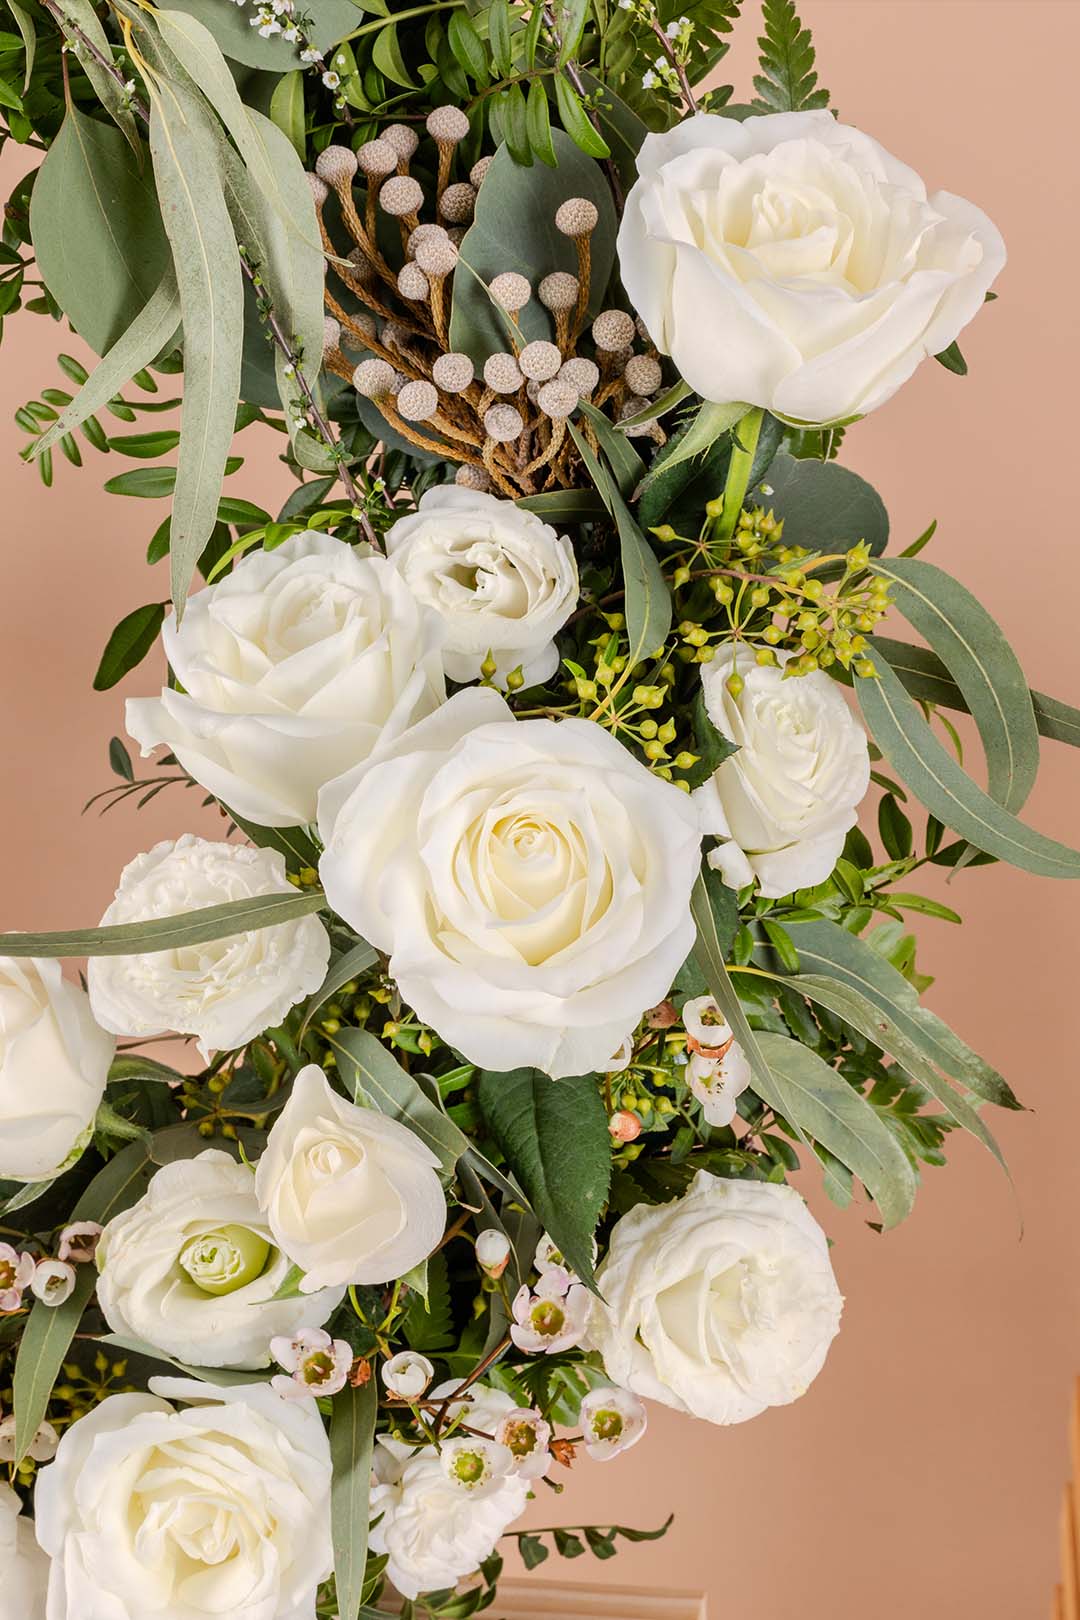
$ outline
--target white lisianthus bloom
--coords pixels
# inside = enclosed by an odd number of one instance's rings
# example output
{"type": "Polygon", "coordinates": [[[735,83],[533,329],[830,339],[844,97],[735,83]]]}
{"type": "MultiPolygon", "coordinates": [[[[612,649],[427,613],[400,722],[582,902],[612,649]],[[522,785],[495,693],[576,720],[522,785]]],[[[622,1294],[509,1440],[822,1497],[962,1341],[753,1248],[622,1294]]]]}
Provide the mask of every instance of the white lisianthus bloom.
{"type": "Polygon", "coordinates": [[[869,137],[819,110],[737,119],[704,113],[646,138],[637,157],[638,179],[629,193],[618,240],[620,271],[628,296],[661,352],[670,355],[686,381],[707,400],[758,405],[788,419],[822,424],[868,413],[892,396],[925,357],[944,351],[977,312],[1005,260],[1004,242],[994,224],[973,204],[942,190],[929,197],[922,178],[869,137]]]}
{"type": "MultiPolygon", "coordinates": [[[[416,1449],[382,1436],[376,1446],[370,1502],[372,1551],[388,1556],[387,1575],[398,1593],[412,1601],[421,1594],[453,1587],[462,1578],[473,1573],[493,1551],[509,1525],[526,1510],[530,1489],[529,1479],[515,1472],[500,1478],[495,1488],[476,1496],[448,1478],[438,1451],[430,1445],[416,1449]]],[[[511,1398],[480,1383],[470,1388],[471,1402],[452,1405],[450,1413],[466,1412],[469,1426],[491,1434],[516,1408],[511,1398]]],[[[434,1390],[431,1398],[440,1400],[458,1387],[453,1381],[434,1390]]]]}
{"type": "Polygon", "coordinates": [[[801,1397],[820,1370],[840,1321],[842,1301],[831,1266],[825,1235],[794,1188],[778,1184],[720,1179],[700,1170],[683,1197],[660,1206],[639,1205],[618,1220],[597,1278],[603,1300],[594,1300],[589,1343],[600,1352],[609,1378],[634,1393],[718,1424],[737,1423],[801,1397]]]}
{"type": "Polygon", "coordinates": [[[222,580],[190,596],[180,627],[171,617],[161,632],[166,656],[183,690],[163,689],[159,698],[128,700],[126,727],[146,753],[164,743],[198,782],[239,815],[265,827],[311,823],[320,786],[367,757],[380,740],[396,734],[440,704],[446,695],[441,659],[442,626],[436,614],[418,602],[394,567],[326,534],[305,531],[270,552],[252,551],[222,580]]]}
{"type": "Polygon", "coordinates": [[[318,1585],[331,1574],[329,1441],[314,1404],[284,1402],[264,1383],[218,1387],[178,1378],[152,1378],[150,1394],[118,1394],[105,1399],[65,1431],[55,1461],[38,1475],[35,1497],[38,1540],[52,1559],[47,1614],[52,1620],[223,1620],[313,1620],[318,1585]],[[192,1403],[176,1410],[170,1400],[192,1403]]]}
{"type": "Polygon", "coordinates": [[[306,1291],[355,1283],[376,1284],[398,1279],[427,1257],[437,1245],[445,1229],[446,1207],[435,1155],[410,1129],[373,1108],[361,1108],[332,1091],[320,1066],[308,1065],[297,1075],[291,1096],[274,1124],[255,1172],[255,1193],[276,1243],[305,1274],[299,1286],[306,1291]]]}
{"type": "Polygon", "coordinates": [[[740,642],[734,649],[722,648],[716,661],[702,669],[706,711],[717,730],[738,748],[693,795],[704,830],[726,840],[708,854],[709,864],[720,871],[727,885],[737,889],[757,879],[761,896],[775,898],[824,881],[832,872],[871,780],[867,738],[848,706],[840,687],[821,671],[784,679],[783,669],[791,654],[777,653],[778,666],[759,666],[753,649],[740,642]],[[734,696],[725,683],[733,672],[742,678],[742,690],[734,696]]]}
{"type": "MultiPolygon", "coordinates": [[[[269,1026],[278,1025],[291,1007],[322,985],[330,955],[329,934],[316,916],[309,915],[264,928],[234,934],[216,941],[143,954],[91,957],[87,972],[91,1006],[99,1023],[118,1034],[145,1037],[172,1031],[195,1036],[201,1053],[240,1048],[269,1026]]],[[[283,856],[275,850],[211,841],[186,834],[175,842],[163,841],[125,866],[113,901],[102,919],[103,926],[153,920],[262,895],[296,893],[286,876],[283,856]]]]}
{"type": "Polygon", "coordinates": [[[330,1317],[344,1295],[343,1287],[277,1300],[273,1297],[287,1277],[292,1261],[275,1245],[267,1221],[257,1205],[253,1172],[220,1150],[208,1149],[194,1158],[174,1161],[157,1169],[143,1198],[108,1222],[98,1246],[98,1299],[112,1332],[142,1341],[180,1361],[202,1367],[260,1368],[270,1365],[272,1339],[293,1337],[300,1329],[318,1327],[330,1317]]]}
{"type": "Polygon", "coordinates": [[[643,1437],[647,1426],[647,1411],[639,1397],[628,1390],[612,1387],[589,1390],[581,1401],[580,1418],[587,1453],[593,1460],[606,1461],[631,1448],[643,1437]]]}
{"type": "Polygon", "coordinates": [[[32,1520],[22,1516],[20,1499],[10,1485],[0,1482],[0,1612],[0,1620],[46,1620],[45,1603],[49,1560],[36,1541],[32,1520]]]}
{"type": "Polygon", "coordinates": [[[532,1065],[555,1077],[601,1069],[646,1009],[666,992],[695,938],[688,898],[699,869],[701,832],[695,811],[685,794],[653,776],[602,726],[579,719],[515,721],[505,701],[490,689],[467,689],[373,760],[322,792],[319,818],[326,848],[319,868],[330,903],[365,938],[390,955],[390,970],[409,1006],[469,1061],[498,1070],[532,1065]]]}
{"type": "Polygon", "coordinates": [[[451,484],[429,489],[421,498],[417,512],[398,519],[385,536],[387,553],[416,597],[436,610],[447,627],[443,658],[448,676],[459,683],[477,679],[489,651],[494,659],[496,678],[502,679],[520,665],[526,686],[550,679],[560,662],[553,638],[578,604],[578,572],[571,540],[510,500],[451,484]]]}
{"type": "Polygon", "coordinates": [[[115,1051],[115,1039],[95,1022],[87,996],[80,986],[62,978],[59,963],[50,959],[0,957],[0,1179],[31,1182],[51,1179],[77,1157],[88,1139],[115,1051]]]}

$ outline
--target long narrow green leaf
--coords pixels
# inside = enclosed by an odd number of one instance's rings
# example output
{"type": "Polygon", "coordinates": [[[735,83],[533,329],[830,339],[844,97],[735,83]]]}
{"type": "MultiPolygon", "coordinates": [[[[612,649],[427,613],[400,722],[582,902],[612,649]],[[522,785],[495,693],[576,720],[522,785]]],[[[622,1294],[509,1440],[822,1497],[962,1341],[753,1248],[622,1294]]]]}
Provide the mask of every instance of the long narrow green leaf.
{"type": "Polygon", "coordinates": [[[330,1439],[332,1468],[331,1519],[337,1608],[341,1620],[357,1620],[362,1604],[370,1522],[369,1502],[372,1458],[378,1402],[377,1386],[374,1374],[360,1388],[349,1384],[333,1399],[330,1439]]]}
{"type": "Polygon", "coordinates": [[[964,586],[933,564],[912,558],[884,558],[875,562],[872,570],[890,583],[893,602],[948,667],[976,721],[986,755],[989,795],[1011,813],[1017,814],[1028,797],[1039,768],[1039,742],[1030,692],[1020,663],[994,619],[964,586]]]}
{"type": "Polygon", "coordinates": [[[319,910],[326,904],[321,890],[307,890],[290,893],[266,894],[171,916],[155,918],[140,922],[63,932],[39,933],[12,933],[3,935],[3,954],[18,957],[71,957],[146,954],[204,943],[294,920],[319,910]]]}
{"type": "Polygon", "coordinates": [[[94,412],[107,404],[133,376],[165,350],[176,336],[180,320],[180,306],[173,269],[170,264],[157,289],[134,321],[103,357],[71,403],[62,410],[56,422],[34,443],[32,453],[34,457],[53,447],[64,435],[81,425],[94,412]]]}
{"type": "Polygon", "coordinates": [[[366,1030],[353,1027],[328,1038],[337,1058],[339,1072],[352,1093],[413,1130],[438,1158],[446,1175],[452,1175],[457,1162],[470,1146],[468,1138],[426,1095],[416,1079],[406,1072],[384,1045],[366,1030]]]}
{"type": "MultiPolygon", "coordinates": [[[[724,945],[706,878],[700,876],[691,894],[691,910],[697,929],[694,957],[712,995],[749,1062],[754,1076],[754,1089],[768,1105],[789,1118],[781,1085],[771,1070],[755,1033],[750,1027],[736,989],[729,975],[724,958],[724,945]]],[[[730,891],[726,891],[733,905],[735,897],[730,891]]]]}
{"type": "Polygon", "coordinates": [[[205,104],[181,84],[158,81],[151,107],[150,144],[165,226],[172,246],[183,317],[185,365],[180,444],[171,527],[170,560],[171,591],[178,621],[181,617],[194,569],[217,520],[217,506],[232,438],[239,390],[243,327],[243,297],[239,253],[223,194],[215,136],[205,104]]]}
{"type": "MultiPolygon", "coordinates": [[[[891,638],[875,635],[872,645],[872,652],[883,654],[906,688],[917,700],[968,712],[968,706],[958,685],[941,659],[928,649],[891,638]]],[[[1035,689],[1030,690],[1037,728],[1043,737],[1080,748],[1080,710],[1035,689]]]]}
{"type": "Polygon", "coordinates": [[[22,91],[24,95],[30,86],[36,54],[37,39],[33,21],[30,15],[17,0],[7,0],[8,7],[14,17],[23,41],[25,53],[25,67],[22,91]]]}
{"type": "Polygon", "coordinates": [[[62,0],[62,9],[67,27],[64,32],[73,43],[76,56],[106,111],[124,135],[141,164],[144,152],[133,113],[121,85],[79,41],[71,25],[78,28],[107,61],[113,60],[111,45],[91,0],[62,0]]]}
{"type": "Polygon", "coordinates": [[[316,1015],[344,985],[378,961],[378,952],[364,940],[359,940],[355,945],[332,960],[323,983],[308,1002],[299,1032],[299,1038],[303,1037],[316,1015]]]}
{"type": "Polygon", "coordinates": [[[609,463],[621,495],[628,501],[646,472],[644,463],[625,435],[617,432],[606,415],[587,401],[581,400],[578,408],[591,426],[602,451],[609,463]]]}
{"type": "Polygon", "coordinates": [[[980,850],[1040,876],[1080,879],[1080,853],[1026,826],[1001,807],[970,779],[933,733],[896,674],[884,660],[878,661],[876,678],[856,681],[856,692],[873,739],[894,768],[928,810],[980,850]]]}

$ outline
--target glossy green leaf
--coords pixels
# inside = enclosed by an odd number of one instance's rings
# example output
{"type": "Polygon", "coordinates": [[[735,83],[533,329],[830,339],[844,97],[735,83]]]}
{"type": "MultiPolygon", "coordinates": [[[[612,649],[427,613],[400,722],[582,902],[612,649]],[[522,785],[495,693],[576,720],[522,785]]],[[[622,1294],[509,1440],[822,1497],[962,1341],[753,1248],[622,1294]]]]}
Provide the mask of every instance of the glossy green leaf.
{"type": "Polygon", "coordinates": [[[526,109],[526,125],[528,140],[533,154],[550,167],[555,168],[558,162],[552,139],[549,106],[546,90],[541,79],[534,79],[529,86],[526,109]]]}
{"type": "Polygon", "coordinates": [[[513,66],[509,7],[506,0],[492,0],[488,13],[489,44],[496,68],[501,78],[510,78],[513,66]]]}
{"type": "Polygon", "coordinates": [[[392,83],[407,89],[417,88],[411,76],[400,47],[396,23],[380,28],[375,35],[372,50],[372,59],[377,69],[392,83]]]}
{"type": "Polygon", "coordinates": [[[319,910],[326,904],[323,894],[316,889],[290,892],[266,894],[188,912],[131,923],[71,931],[43,933],[10,933],[4,935],[4,954],[18,957],[37,956],[62,958],[143,954],[188,947],[291,921],[319,910]]]}
{"type": "Polygon", "coordinates": [[[489,81],[487,50],[467,11],[463,8],[451,13],[447,26],[447,38],[453,54],[462,67],[482,89],[489,81]]]}
{"type": "Polygon", "coordinates": [[[564,130],[582,152],[593,158],[607,158],[611,156],[611,150],[603,136],[593,124],[578,93],[563,74],[557,74],[554,80],[556,102],[564,130]]]}
{"type": "Polygon", "coordinates": [[[119,622],[111,634],[93,681],[93,688],[97,691],[108,690],[140,663],[156,643],[165,615],[165,604],[152,603],[136,609],[119,622]]]}
{"type": "Polygon", "coordinates": [[[357,1620],[363,1598],[370,1518],[369,1502],[373,1446],[378,1404],[378,1388],[373,1370],[368,1382],[358,1387],[349,1384],[333,1398],[330,1433],[332,1473],[331,1494],[331,1520],[337,1609],[341,1620],[357,1620]]]}

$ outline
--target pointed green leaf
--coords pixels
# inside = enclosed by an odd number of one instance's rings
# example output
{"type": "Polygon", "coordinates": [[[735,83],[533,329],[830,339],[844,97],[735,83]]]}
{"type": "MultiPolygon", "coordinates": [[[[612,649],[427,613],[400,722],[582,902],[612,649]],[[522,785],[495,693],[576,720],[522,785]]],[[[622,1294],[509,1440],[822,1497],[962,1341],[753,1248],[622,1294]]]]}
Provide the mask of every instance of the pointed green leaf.
{"type": "Polygon", "coordinates": [[[369,1502],[373,1446],[378,1404],[378,1392],[374,1370],[367,1383],[356,1388],[350,1383],[333,1399],[330,1436],[332,1471],[331,1498],[331,1518],[337,1609],[341,1620],[357,1620],[362,1604],[370,1522],[369,1502]]]}
{"type": "MultiPolygon", "coordinates": [[[[967,705],[962,692],[944,663],[929,649],[875,634],[871,650],[873,654],[883,654],[908,691],[918,700],[967,712],[967,705]]],[[[1038,731],[1043,737],[1080,748],[1080,711],[1044,693],[1032,689],[1030,693],[1038,731]]]]}
{"type": "Polygon", "coordinates": [[[332,960],[323,983],[308,1002],[299,1033],[300,1040],[317,1014],[347,982],[364,972],[378,961],[378,952],[364,940],[359,940],[352,948],[343,952],[332,960]]]}
{"type": "Polygon", "coordinates": [[[416,1079],[405,1070],[383,1043],[365,1029],[349,1028],[327,1038],[337,1057],[338,1070],[346,1086],[359,1101],[366,1101],[380,1111],[408,1126],[438,1158],[446,1175],[452,1175],[458,1160],[470,1148],[468,1138],[426,1094],[416,1079]]]}
{"type": "Polygon", "coordinates": [[[119,622],[111,634],[93,681],[93,688],[97,691],[108,690],[140,663],[156,643],[165,615],[165,604],[153,603],[136,609],[119,622]]]}
{"type": "Polygon", "coordinates": [[[266,894],[166,917],[157,917],[145,921],[73,931],[42,933],[10,933],[4,935],[4,954],[14,956],[70,957],[143,954],[183,948],[298,919],[323,908],[326,900],[319,889],[266,894]]]}
{"type": "Polygon", "coordinates": [[[62,9],[67,26],[64,31],[72,42],[79,63],[89,79],[99,100],[129,144],[141,169],[145,150],[141,141],[133,112],[127,101],[122,84],[79,42],[72,25],[77,28],[107,61],[113,60],[112,46],[91,0],[63,0],[62,9]]]}

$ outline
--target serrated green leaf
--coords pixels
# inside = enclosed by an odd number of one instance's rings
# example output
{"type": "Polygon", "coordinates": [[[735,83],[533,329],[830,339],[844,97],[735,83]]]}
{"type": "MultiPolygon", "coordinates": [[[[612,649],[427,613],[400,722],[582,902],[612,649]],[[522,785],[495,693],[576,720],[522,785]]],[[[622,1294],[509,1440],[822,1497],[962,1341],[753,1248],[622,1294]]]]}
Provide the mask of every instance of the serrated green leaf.
{"type": "Polygon", "coordinates": [[[366,1384],[356,1387],[349,1383],[333,1400],[330,1434],[332,1473],[331,1496],[331,1520],[337,1607],[341,1620],[357,1620],[363,1599],[370,1519],[369,1502],[372,1458],[378,1403],[378,1393],[374,1372],[366,1384]]]}
{"type": "Polygon", "coordinates": [[[758,39],[761,72],[752,80],[758,96],[753,109],[770,113],[826,108],[829,101],[829,91],[817,87],[817,74],[814,70],[815,54],[809,30],[803,27],[795,10],[794,0],[763,0],[764,35],[758,39]]]}
{"type": "Polygon", "coordinates": [[[730,430],[746,413],[749,407],[739,402],[722,405],[703,402],[688,429],[668,444],[654,460],[645,483],[646,488],[662,473],[670,472],[675,466],[705,454],[722,434],[730,430]]]}
{"type": "Polygon", "coordinates": [[[165,917],[150,918],[144,921],[83,930],[42,933],[10,933],[4,935],[4,954],[12,956],[76,957],[145,954],[188,947],[295,920],[321,909],[326,901],[320,890],[308,890],[285,893],[266,894],[165,917]]]}

